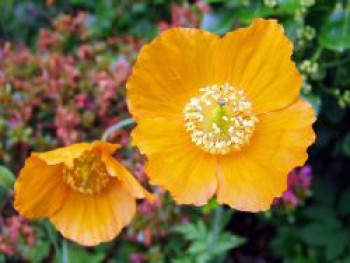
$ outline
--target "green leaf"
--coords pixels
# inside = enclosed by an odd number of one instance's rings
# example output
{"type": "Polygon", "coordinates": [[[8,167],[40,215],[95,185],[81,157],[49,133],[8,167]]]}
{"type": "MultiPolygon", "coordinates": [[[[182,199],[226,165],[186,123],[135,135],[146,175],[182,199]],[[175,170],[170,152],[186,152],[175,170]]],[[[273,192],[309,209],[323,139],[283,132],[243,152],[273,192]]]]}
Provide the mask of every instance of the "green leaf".
{"type": "Polygon", "coordinates": [[[199,220],[196,225],[191,223],[182,225],[178,225],[173,228],[173,231],[182,234],[185,238],[186,240],[193,241],[198,240],[205,239],[207,235],[207,231],[205,226],[203,222],[199,220]]]}
{"type": "Polygon", "coordinates": [[[218,255],[224,254],[225,253],[231,249],[241,246],[245,241],[245,239],[238,236],[233,235],[229,233],[224,233],[220,235],[218,239],[215,243],[213,248],[212,249],[212,253],[218,255]]]}
{"type": "Polygon", "coordinates": [[[343,216],[346,215],[350,214],[350,189],[347,189],[341,196],[340,201],[339,201],[337,209],[339,214],[343,216]]]}
{"type": "Polygon", "coordinates": [[[201,254],[196,257],[196,261],[194,262],[199,263],[207,263],[211,258],[209,253],[203,253],[201,254]]]}
{"type": "Polygon", "coordinates": [[[309,94],[301,96],[303,97],[309,102],[310,102],[313,107],[315,114],[318,115],[321,107],[321,99],[318,95],[312,94],[311,93],[309,94]]]}
{"type": "Polygon", "coordinates": [[[203,15],[202,24],[201,23],[201,28],[216,34],[222,35],[229,31],[230,31],[231,28],[234,20],[234,13],[230,12],[214,12],[212,13],[208,13],[203,15]]]}
{"type": "Polygon", "coordinates": [[[303,214],[308,218],[317,221],[323,221],[324,217],[334,217],[334,211],[332,207],[320,206],[312,206],[305,209],[304,208],[303,214]]]}
{"type": "Polygon", "coordinates": [[[345,155],[350,158],[350,133],[348,133],[345,138],[342,144],[342,148],[345,155]]]}
{"type": "Polygon", "coordinates": [[[15,183],[15,178],[13,174],[9,169],[4,166],[0,166],[0,186],[2,186],[6,188],[7,189],[13,189],[14,181],[15,183]]]}
{"type": "Polygon", "coordinates": [[[184,257],[172,259],[171,262],[172,263],[193,263],[193,261],[191,260],[192,259],[186,256],[184,256],[184,257]]]}
{"type": "Polygon", "coordinates": [[[312,223],[300,229],[300,236],[303,241],[310,245],[317,246],[326,245],[330,242],[332,242],[332,237],[333,239],[335,229],[331,226],[324,224],[316,222],[317,223],[312,223]]]}
{"type": "Polygon", "coordinates": [[[208,203],[204,206],[203,205],[202,212],[205,214],[209,214],[210,212],[216,210],[219,205],[216,199],[217,198],[213,198],[211,199],[210,199],[208,203]]]}
{"type": "Polygon", "coordinates": [[[99,252],[89,253],[86,249],[85,247],[79,246],[69,241],[68,246],[68,255],[69,259],[68,262],[81,262],[98,263],[102,262],[105,257],[105,255],[103,252],[99,252]]]}
{"type": "Polygon", "coordinates": [[[197,254],[205,252],[207,248],[207,241],[205,240],[200,240],[198,241],[197,241],[191,244],[188,250],[189,253],[193,254],[197,254]]]}
{"type": "Polygon", "coordinates": [[[346,8],[340,7],[342,6],[337,5],[322,28],[319,35],[319,41],[322,46],[331,50],[339,52],[342,52],[346,49],[350,48],[350,4],[346,8]]]}
{"type": "Polygon", "coordinates": [[[336,232],[326,248],[326,256],[329,261],[332,262],[340,256],[344,250],[345,250],[348,238],[346,233],[340,232],[336,232]]]}
{"type": "Polygon", "coordinates": [[[279,0],[278,3],[278,9],[279,13],[292,14],[296,11],[301,7],[300,0],[279,0]]]}

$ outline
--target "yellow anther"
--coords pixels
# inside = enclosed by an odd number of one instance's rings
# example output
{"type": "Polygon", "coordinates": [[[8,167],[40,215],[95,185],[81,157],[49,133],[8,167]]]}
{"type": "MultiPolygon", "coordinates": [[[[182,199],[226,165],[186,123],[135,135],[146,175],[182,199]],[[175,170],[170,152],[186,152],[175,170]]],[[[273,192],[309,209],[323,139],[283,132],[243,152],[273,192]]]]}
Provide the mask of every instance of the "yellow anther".
{"type": "Polygon", "coordinates": [[[108,173],[104,163],[102,161],[99,153],[91,151],[85,151],[82,155],[75,159],[74,159],[72,168],[66,167],[63,170],[63,177],[67,184],[74,190],[84,194],[89,194],[91,195],[99,192],[106,187],[110,179],[110,177],[108,173]]]}
{"type": "Polygon", "coordinates": [[[238,151],[248,144],[254,132],[256,123],[259,121],[252,110],[252,104],[246,98],[242,90],[237,90],[228,83],[223,85],[214,85],[205,87],[200,89],[200,94],[196,97],[190,99],[189,103],[185,106],[184,111],[185,129],[190,134],[192,142],[206,152],[213,154],[226,154],[232,151],[238,151]]]}

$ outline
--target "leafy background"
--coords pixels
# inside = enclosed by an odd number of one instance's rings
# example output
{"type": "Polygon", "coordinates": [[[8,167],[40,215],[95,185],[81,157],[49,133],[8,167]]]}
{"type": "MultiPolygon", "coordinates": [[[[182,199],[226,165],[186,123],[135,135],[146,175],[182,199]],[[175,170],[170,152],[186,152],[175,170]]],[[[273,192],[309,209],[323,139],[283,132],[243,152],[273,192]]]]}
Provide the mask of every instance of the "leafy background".
{"type": "MultiPolygon", "coordinates": [[[[350,132],[349,128],[350,84],[350,0],[268,0],[260,1],[238,0],[177,1],[163,0],[148,1],[108,0],[95,1],[91,0],[0,0],[0,246],[0,262],[174,262],[284,262],[289,263],[350,262],[350,132]],[[30,151],[41,151],[85,140],[98,139],[108,127],[130,117],[125,104],[125,83],[140,48],[168,27],[200,27],[221,35],[235,28],[248,25],[255,17],[278,18],[294,43],[294,59],[303,77],[302,95],[312,103],[318,116],[315,128],[317,137],[316,143],[310,148],[308,165],[291,172],[288,191],[274,205],[269,212],[257,214],[242,213],[218,206],[214,199],[206,207],[198,208],[176,205],[162,189],[152,188],[159,196],[159,201],[153,205],[143,201],[138,204],[138,215],[130,226],[114,241],[92,248],[85,248],[63,239],[46,220],[29,222],[17,215],[12,206],[14,179],[30,151]]],[[[132,128],[128,127],[111,135],[110,140],[121,142],[125,147],[115,156],[128,166],[142,183],[147,187],[147,177],[143,170],[144,157],[135,149],[131,148],[128,134],[132,128]]]]}

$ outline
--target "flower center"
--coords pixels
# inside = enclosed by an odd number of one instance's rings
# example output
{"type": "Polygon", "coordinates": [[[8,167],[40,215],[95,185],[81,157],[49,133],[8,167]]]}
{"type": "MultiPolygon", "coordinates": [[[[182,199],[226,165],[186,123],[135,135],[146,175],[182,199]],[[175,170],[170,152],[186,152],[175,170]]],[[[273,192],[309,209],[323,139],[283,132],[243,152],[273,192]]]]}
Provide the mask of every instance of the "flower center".
{"type": "Polygon", "coordinates": [[[228,84],[222,85],[214,85],[201,88],[199,96],[193,97],[186,105],[184,109],[185,128],[190,135],[192,142],[206,152],[213,154],[226,154],[232,151],[240,151],[244,146],[248,145],[253,134],[258,120],[252,110],[251,102],[248,101],[241,90],[237,90],[228,84]]]}
{"type": "Polygon", "coordinates": [[[104,163],[101,160],[100,154],[92,151],[85,151],[82,155],[75,159],[74,159],[72,168],[66,167],[63,170],[63,177],[67,184],[73,189],[81,193],[91,195],[99,192],[105,187],[106,187],[110,179],[110,178],[104,163]]]}

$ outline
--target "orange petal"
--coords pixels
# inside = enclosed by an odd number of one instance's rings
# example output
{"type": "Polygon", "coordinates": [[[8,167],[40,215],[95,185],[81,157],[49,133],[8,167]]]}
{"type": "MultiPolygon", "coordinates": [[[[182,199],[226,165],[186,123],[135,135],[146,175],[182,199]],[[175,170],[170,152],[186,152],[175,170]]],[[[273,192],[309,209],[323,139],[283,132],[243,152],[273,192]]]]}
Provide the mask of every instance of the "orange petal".
{"type": "Polygon", "coordinates": [[[168,120],[164,118],[157,118],[153,119],[144,119],[140,122],[132,132],[132,144],[138,147],[143,154],[149,155],[157,153],[173,152],[175,149],[175,151],[181,147],[181,144],[191,147],[194,145],[189,141],[190,136],[185,132],[185,125],[184,121],[176,121],[168,120]]]}
{"type": "Polygon", "coordinates": [[[52,165],[63,163],[70,167],[73,165],[73,160],[81,155],[84,151],[94,150],[98,151],[102,153],[111,154],[117,150],[121,146],[118,144],[113,144],[102,141],[96,141],[92,143],[79,143],[49,151],[42,153],[33,153],[33,155],[45,161],[47,164],[52,165]]]}
{"type": "Polygon", "coordinates": [[[117,179],[112,179],[109,185],[98,194],[94,195],[85,195],[74,191],[70,191],[62,205],[62,208],[50,218],[51,221],[62,234],[64,236],[80,244],[88,246],[96,245],[102,242],[110,241],[119,234],[123,227],[130,223],[135,213],[136,207],[136,201],[117,179]]]}
{"type": "Polygon", "coordinates": [[[54,165],[48,165],[37,157],[33,155],[26,160],[24,168],[20,172],[19,176],[15,184],[15,196],[14,205],[17,211],[23,216],[29,218],[42,218],[50,216],[60,208],[68,190],[67,185],[63,182],[61,174],[62,170],[62,164],[54,165]]]}
{"type": "Polygon", "coordinates": [[[152,184],[159,185],[170,191],[174,198],[178,203],[187,204],[203,205],[212,197],[215,192],[217,181],[215,173],[217,158],[203,152],[191,142],[189,136],[185,132],[182,123],[171,122],[164,119],[148,119],[142,121],[133,132],[133,139],[143,152],[148,154],[148,161],[146,169],[152,184]]]}
{"type": "Polygon", "coordinates": [[[109,155],[113,154],[116,150],[120,148],[122,146],[119,144],[114,144],[103,141],[96,141],[92,143],[92,147],[93,149],[98,151],[102,153],[105,153],[109,155]]]}
{"type": "Polygon", "coordinates": [[[132,73],[127,83],[127,94],[129,110],[137,121],[142,118],[165,117],[169,117],[182,118],[182,111],[184,106],[192,95],[197,93],[200,88],[210,83],[212,74],[212,49],[215,43],[219,40],[218,36],[212,34],[198,29],[191,29],[177,28],[167,30],[149,44],[144,46],[140,52],[132,73]]]}
{"type": "Polygon", "coordinates": [[[258,124],[250,145],[241,152],[219,157],[219,164],[218,175],[219,181],[217,193],[217,198],[220,203],[227,204],[233,208],[245,211],[253,211],[268,210],[275,197],[279,197],[286,189],[287,177],[288,173],[294,168],[304,164],[308,156],[307,151],[308,146],[314,142],[315,136],[312,128],[312,124],[315,120],[315,116],[311,105],[305,101],[301,99],[289,107],[281,111],[270,113],[259,117],[260,122],[258,124]]]}
{"type": "Polygon", "coordinates": [[[87,143],[77,143],[79,144],[74,144],[69,146],[60,148],[42,153],[33,153],[33,155],[41,159],[50,165],[56,165],[54,164],[64,163],[68,166],[71,167],[73,164],[73,160],[81,155],[84,151],[91,150],[93,146],[93,144],[87,143]]]}
{"type": "Polygon", "coordinates": [[[108,155],[104,154],[106,155],[102,155],[102,160],[104,161],[108,171],[111,176],[118,178],[121,184],[128,190],[130,194],[136,198],[146,198],[151,201],[154,201],[155,197],[144,188],[142,186],[128,170],[118,161],[112,157],[108,155]]]}
{"type": "Polygon", "coordinates": [[[247,97],[253,103],[254,111],[257,113],[267,112],[280,109],[290,104],[297,99],[302,81],[301,77],[296,67],[291,58],[293,46],[291,41],[286,37],[282,26],[278,24],[276,20],[255,19],[249,28],[239,29],[225,35],[223,39],[219,42],[215,51],[216,64],[218,68],[217,71],[216,81],[223,83],[227,82],[239,89],[244,90],[247,97]]]}

